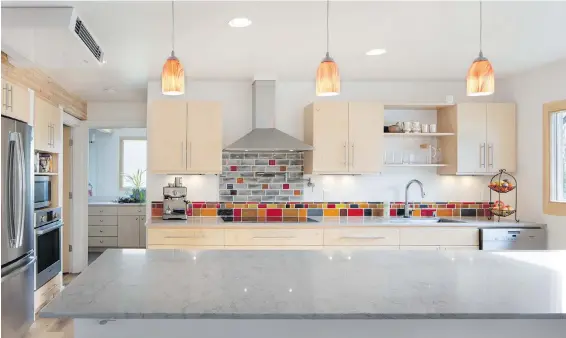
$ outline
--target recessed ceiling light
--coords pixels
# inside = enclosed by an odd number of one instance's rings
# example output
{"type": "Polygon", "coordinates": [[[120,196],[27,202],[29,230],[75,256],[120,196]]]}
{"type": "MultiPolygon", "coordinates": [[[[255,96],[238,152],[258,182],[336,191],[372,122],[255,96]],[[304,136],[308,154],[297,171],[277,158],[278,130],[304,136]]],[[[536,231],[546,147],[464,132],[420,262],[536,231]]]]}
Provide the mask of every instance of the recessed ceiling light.
{"type": "Polygon", "coordinates": [[[229,21],[229,25],[232,27],[237,28],[242,28],[250,26],[252,23],[253,22],[249,19],[244,17],[237,17],[239,18],[235,18],[229,21]]]}
{"type": "Polygon", "coordinates": [[[386,49],[380,48],[378,49],[372,49],[366,52],[366,55],[371,56],[377,56],[385,54],[387,52],[386,49]]]}

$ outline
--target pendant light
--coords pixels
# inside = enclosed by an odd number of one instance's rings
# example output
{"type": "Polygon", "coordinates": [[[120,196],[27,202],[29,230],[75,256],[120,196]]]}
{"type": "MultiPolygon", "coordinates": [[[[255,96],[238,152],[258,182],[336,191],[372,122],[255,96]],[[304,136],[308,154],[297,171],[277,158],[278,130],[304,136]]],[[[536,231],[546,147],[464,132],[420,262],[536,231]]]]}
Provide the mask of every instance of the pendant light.
{"type": "Polygon", "coordinates": [[[467,78],[467,96],[485,96],[494,94],[495,81],[493,69],[491,64],[488,59],[484,57],[482,49],[482,28],[483,23],[482,12],[482,3],[480,0],[480,49],[479,56],[474,61],[468,71],[467,78]]]}
{"type": "Polygon", "coordinates": [[[179,60],[175,55],[174,51],[175,33],[175,28],[174,1],[172,1],[172,50],[171,55],[166,61],[163,67],[161,79],[162,81],[162,95],[180,95],[184,94],[185,88],[184,81],[184,70],[182,65],[179,60]]]}
{"type": "Polygon", "coordinates": [[[330,57],[329,52],[329,0],[327,0],[326,17],[326,29],[327,41],[326,55],[321,62],[317,70],[316,83],[316,96],[334,96],[340,94],[340,77],[338,67],[334,60],[330,57]]]}

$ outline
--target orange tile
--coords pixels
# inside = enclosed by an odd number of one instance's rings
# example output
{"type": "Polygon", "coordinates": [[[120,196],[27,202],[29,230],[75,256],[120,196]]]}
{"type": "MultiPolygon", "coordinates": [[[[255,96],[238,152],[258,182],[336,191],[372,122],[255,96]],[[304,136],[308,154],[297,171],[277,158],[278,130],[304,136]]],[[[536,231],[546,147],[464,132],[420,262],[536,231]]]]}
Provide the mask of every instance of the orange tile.
{"type": "Polygon", "coordinates": [[[372,209],[372,216],[380,216],[378,217],[384,216],[384,209],[379,209],[376,208],[372,209]]]}
{"type": "Polygon", "coordinates": [[[244,183],[244,179],[242,178],[237,178],[237,183],[239,184],[244,183]]]}
{"type": "Polygon", "coordinates": [[[367,203],[359,203],[359,208],[369,208],[369,204],[367,203]]]}
{"type": "Polygon", "coordinates": [[[413,212],[412,216],[413,215],[415,217],[420,217],[421,215],[421,210],[419,209],[414,209],[413,212]]]}
{"type": "Polygon", "coordinates": [[[306,222],[307,221],[307,217],[305,216],[300,216],[299,219],[300,222],[306,222]]]}
{"type": "Polygon", "coordinates": [[[442,216],[447,216],[449,217],[453,215],[452,212],[453,209],[437,209],[437,216],[441,217],[442,216]]]}
{"type": "Polygon", "coordinates": [[[201,216],[201,210],[203,209],[197,208],[193,208],[193,216],[201,216]]]}
{"type": "Polygon", "coordinates": [[[206,208],[201,210],[201,216],[203,216],[212,217],[217,216],[217,209],[210,208],[206,208]]]}
{"type": "Polygon", "coordinates": [[[242,217],[250,217],[257,218],[257,209],[242,209],[242,217]]]}
{"type": "Polygon", "coordinates": [[[232,203],[226,203],[225,206],[225,208],[230,209],[234,208],[234,204],[232,203]]]}
{"type": "Polygon", "coordinates": [[[296,217],[283,217],[283,222],[291,222],[295,223],[298,222],[299,218],[299,217],[294,216],[296,217]]]}
{"type": "Polygon", "coordinates": [[[269,187],[269,185],[267,184],[262,184],[262,189],[268,189],[269,187]]]}
{"type": "Polygon", "coordinates": [[[257,212],[258,210],[258,215],[257,213],[258,218],[265,218],[266,216],[266,209],[258,209],[257,212]]]}
{"type": "Polygon", "coordinates": [[[283,214],[283,217],[298,217],[299,213],[298,214],[298,209],[284,209],[282,210],[283,214]]]}
{"type": "Polygon", "coordinates": [[[452,216],[460,216],[461,214],[461,209],[452,209],[452,216]]]}
{"type": "Polygon", "coordinates": [[[306,219],[307,215],[307,209],[299,209],[299,216],[301,217],[305,217],[306,219]]]}
{"type": "Polygon", "coordinates": [[[280,166],[280,170],[281,172],[285,172],[287,169],[287,167],[285,166],[280,166]]]}
{"type": "Polygon", "coordinates": [[[296,196],[300,196],[301,195],[301,191],[299,190],[294,190],[294,195],[296,196]]]}
{"type": "Polygon", "coordinates": [[[338,217],[339,215],[339,209],[324,209],[323,212],[323,216],[328,217],[338,217]]]}

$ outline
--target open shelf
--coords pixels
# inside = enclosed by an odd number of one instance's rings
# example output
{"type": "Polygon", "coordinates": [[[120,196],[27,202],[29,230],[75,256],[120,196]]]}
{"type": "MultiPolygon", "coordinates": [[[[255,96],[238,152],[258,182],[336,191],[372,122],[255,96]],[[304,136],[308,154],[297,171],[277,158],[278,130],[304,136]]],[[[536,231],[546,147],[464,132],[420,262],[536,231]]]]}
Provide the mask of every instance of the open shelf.
{"type": "Polygon", "coordinates": [[[34,172],[34,175],[41,176],[55,176],[59,174],[55,172],[54,172],[34,172]]]}
{"type": "Polygon", "coordinates": [[[456,134],[454,133],[384,133],[385,136],[407,137],[418,136],[423,137],[427,137],[446,136],[452,136],[456,134]]]}
{"type": "Polygon", "coordinates": [[[443,167],[448,165],[446,164],[424,164],[413,163],[409,164],[385,164],[385,166],[390,167],[443,167]]]}

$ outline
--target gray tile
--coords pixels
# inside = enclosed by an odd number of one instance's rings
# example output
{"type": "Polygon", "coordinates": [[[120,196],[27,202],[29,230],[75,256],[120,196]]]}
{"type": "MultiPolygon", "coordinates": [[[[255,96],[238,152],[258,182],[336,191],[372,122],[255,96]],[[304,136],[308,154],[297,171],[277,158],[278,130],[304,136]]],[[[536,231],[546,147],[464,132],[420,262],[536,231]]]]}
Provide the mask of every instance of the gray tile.
{"type": "Polygon", "coordinates": [[[264,166],[253,166],[252,169],[253,172],[264,172],[266,171],[266,167],[264,166]]]}
{"type": "Polygon", "coordinates": [[[290,196],[290,201],[294,201],[298,202],[303,201],[303,196],[290,196]]]}
{"type": "Polygon", "coordinates": [[[251,193],[252,191],[252,195],[265,195],[265,191],[263,190],[252,190],[251,193]]]}
{"type": "Polygon", "coordinates": [[[275,199],[277,201],[289,201],[289,196],[276,196],[275,199]]]}
{"type": "Polygon", "coordinates": [[[232,196],[234,197],[234,201],[237,202],[244,202],[248,201],[248,196],[244,195],[239,195],[237,196],[232,196]]]}
{"type": "Polygon", "coordinates": [[[302,166],[303,164],[303,160],[291,160],[290,163],[290,165],[297,165],[302,166]]]}
{"type": "Polygon", "coordinates": [[[269,196],[274,196],[279,194],[279,190],[264,190],[266,195],[269,196]]]}
{"type": "Polygon", "coordinates": [[[244,154],[240,153],[231,153],[230,155],[230,159],[242,159],[244,158],[244,154]]]}
{"type": "Polygon", "coordinates": [[[240,189],[248,189],[248,188],[247,184],[233,184],[233,189],[237,190],[240,189]]]}
{"type": "Polygon", "coordinates": [[[275,153],[272,158],[277,159],[285,159],[287,158],[287,154],[285,153],[275,153]]]}
{"type": "Polygon", "coordinates": [[[238,172],[227,172],[226,175],[227,176],[230,178],[235,178],[240,177],[240,173],[238,172]]]}
{"type": "Polygon", "coordinates": [[[261,184],[248,184],[248,189],[261,189],[261,184]]]}
{"type": "Polygon", "coordinates": [[[270,184],[269,187],[269,189],[278,189],[276,190],[282,189],[282,184],[270,184]]]}
{"type": "Polygon", "coordinates": [[[238,166],[238,170],[239,172],[243,172],[252,171],[252,167],[250,166],[245,166],[241,165],[243,166],[238,166]]]}
{"type": "Polygon", "coordinates": [[[275,201],[275,196],[261,196],[261,201],[264,202],[271,202],[275,201]]]}
{"type": "Polygon", "coordinates": [[[222,155],[222,159],[229,159],[230,155],[229,153],[225,152],[223,152],[222,155]]]}
{"type": "Polygon", "coordinates": [[[288,173],[288,179],[293,179],[302,178],[303,174],[302,172],[292,172],[288,173]]]}
{"type": "Polygon", "coordinates": [[[257,159],[258,157],[258,153],[245,153],[244,156],[245,159],[257,159]]]}
{"type": "Polygon", "coordinates": [[[231,159],[226,161],[226,165],[239,165],[241,164],[241,160],[237,159],[231,159]]]}
{"type": "Polygon", "coordinates": [[[284,183],[286,182],[286,178],[284,177],[275,177],[271,179],[271,182],[274,183],[284,183]]]}
{"type": "Polygon", "coordinates": [[[225,195],[230,195],[230,190],[219,190],[219,194],[220,196],[225,195]]]}
{"type": "Polygon", "coordinates": [[[278,172],[279,170],[279,166],[267,166],[265,169],[266,172],[278,172]]]}
{"type": "Polygon", "coordinates": [[[289,185],[292,187],[290,188],[295,189],[300,189],[300,190],[304,189],[304,183],[294,183],[289,185]]]}
{"type": "Polygon", "coordinates": [[[292,190],[280,190],[280,195],[285,196],[290,196],[294,194],[294,191],[292,190]]]}
{"type": "Polygon", "coordinates": [[[287,159],[301,159],[301,153],[288,153],[287,155],[287,159]]]}
{"type": "Polygon", "coordinates": [[[269,163],[269,161],[267,160],[262,159],[259,159],[255,160],[255,165],[268,165],[269,163]]]}
{"type": "Polygon", "coordinates": [[[253,202],[261,202],[261,198],[264,196],[254,195],[256,196],[248,196],[248,201],[253,202]]]}
{"type": "Polygon", "coordinates": [[[219,196],[219,200],[222,202],[232,202],[233,200],[233,196],[219,196]]]}
{"type": "Polygon", "coordinates": [[[234,183],[236,182],[236,178],[224,177],[220,178],[221,182],[224,183],[234,183]]]}
{"type": "Polygon", "coordinates": [[[287,167],[287,171],[294,172],[303,172],[303,167],[300,165],[292,165],[287,167]]]}
{"type": "Polygon", "coordinates": [[[270,159],[274,156],[273,155],[272,153],[259,153],[258,156],[259,154],[258,158],[263,159],[270,159]]]}
{"type": "Polygon", "coordinates": [[[238,172],[239,176],[242,177],[253,177],[254,175],[254,173],[252,172],[238,172]]]}
{"type": "Polygon", "coordinates": [[[250,183],[256,183],[259,181],[255,178],[246,178],[245,182],[250,183]]]}
{"type": "Polygon", "coordinates": [[[276,165],[289,165],[289,160],[283,159],[280,159],[276,160],[276,165]]]}
{"type": "Polygon", "coordinates": [[[255,165],[255,160],[253,159],[244,159],[241,164],[244,165],[253,165],[251,166],[255,165]]]}
{"type": "Polygon", "coordinates": [[[225,172],[229,172],[230,170],[230,166],[222,166],[222,171],[225,172]]]}
{"type": "Polygon", "coordinates": [[[256,178],[257,182],[262,183],[268,183],[272,182],[273,178],[271,177],[258,177],[256,178]]]}
{"type": "Polygon", "coordinates": [[[237,194],[240,195],[251,195],[251,190],[243,190],[239,189],[241,190],[237,190],[237,194]]]}

